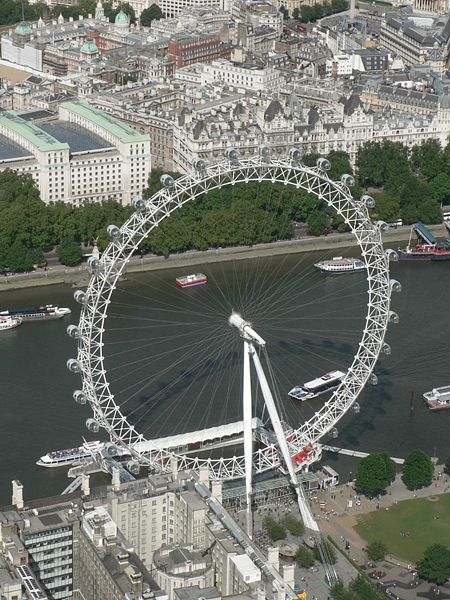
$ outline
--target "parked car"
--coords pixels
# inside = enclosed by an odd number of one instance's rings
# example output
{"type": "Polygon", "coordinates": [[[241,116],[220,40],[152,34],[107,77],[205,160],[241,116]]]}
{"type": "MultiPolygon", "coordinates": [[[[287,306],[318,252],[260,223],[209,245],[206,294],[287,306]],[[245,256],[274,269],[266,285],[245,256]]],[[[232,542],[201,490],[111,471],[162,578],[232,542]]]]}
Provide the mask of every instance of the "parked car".
{"type": "Polygon", "coordinates": [[[378,580],[385,576],[386,573],[380,570],[376,570],[372,572],[368,575],[372,578],[378,580]]]}

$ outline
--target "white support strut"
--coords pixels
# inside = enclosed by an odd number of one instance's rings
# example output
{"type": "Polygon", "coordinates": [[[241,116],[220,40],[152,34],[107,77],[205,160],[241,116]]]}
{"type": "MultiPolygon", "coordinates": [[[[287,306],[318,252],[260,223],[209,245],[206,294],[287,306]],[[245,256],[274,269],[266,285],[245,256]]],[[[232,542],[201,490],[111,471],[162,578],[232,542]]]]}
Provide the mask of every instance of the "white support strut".
{"type": "Polygon", "coordinates": [[[253,532],[252,519],[252,496],[253,492],[252,487],[253,451],[252,409],[251,373],[250,370],[250,356],[251,350],[248,342],[244,339],[244,354],[243,377],[243,410],[244,442],[245,472],[246,494],[246,517],[247,535],[252,539],[253,532]]]}
{"type": "Polygon", "coordinates": [[[265,402],[283,459],[290,476],[291,482],[296,491],[298,503],[299,507],[305,527],[313,531],[318,532],[319,528],[312,514],[304,495],[300,489],[295,470],[289,451],[285,435],[272,394],[263,369],[257,353],[251,344],[253,350],[252,355],[253,360],[265,402]]]}

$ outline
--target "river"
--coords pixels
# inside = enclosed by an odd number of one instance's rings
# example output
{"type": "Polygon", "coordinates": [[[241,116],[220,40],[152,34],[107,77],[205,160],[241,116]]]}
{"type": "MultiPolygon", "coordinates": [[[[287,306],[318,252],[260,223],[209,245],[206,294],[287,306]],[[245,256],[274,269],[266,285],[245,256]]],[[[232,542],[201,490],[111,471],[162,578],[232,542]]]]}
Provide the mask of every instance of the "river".
{"type": "MultiPolygon", "coordinates": [[[[105,343],[106,364],[116,399],[139,430],[156,437],[241,419],[240,400],[242,349],[237,332],[228,326],[227,319],[233,309],[242,313],[266,340],[278,405],[285,419],[296,426],[311,415],[323,404],[321,399],[301,404],[286,397],[290,387],[336,368],[348,367],[362,332],[367,301],[364,274],[327,277],[313,268],[313,262],[326,256],[324,252],[213,264],[205,267],[210,281],[206,287],[179,291],[173,279],[184,272],[179,269],[130,275],[115,294],[109,313],[105,343]]],[[[88,432],[84,424],[91,411],[72,400],[72,391],[80,385],[78,376],[68,372],[64,363],[76,353],[74,342],[65,334],[67,324],[78,321],[79,309],[70,286],[54,286],[1,293],[1,308],[52,303],[72,308],[72,318],[44,323],[28,323],[0,335],[0,380],[2,384],[0,434],[0,504],[10,503],[12,478],[19,478],[25,486],[25,499],[60,493],[68,483],[65,469],[42,469],[34,463],[46,451],[80,445],[83,435],[88,439],[99,437],[88,432]]],[[[338,426],[340,437],[331,444],[366,451],[388,450],[392,456],[402,457],[417,447],[444,460],[450,455],[450,412],[430,413],[423,403],[422,393],[434,387],[450,383],[448,348],[448,280],[450,264],[393,263],[392,276],[402,281],[403,293],[393,295],[392,308],[400,315],[400,323],[391,326],[387,338],[393,354],[382,359],[376,370],[380,384],[366,389],[360,397],[361,413],[350,413],[338,426]]],[[[327,455],[325,460],[346,476],[356,463],[350,458],[327,455]]],[[[255,393],[255,411],[261,412],[260,393],[255,393]]]]}

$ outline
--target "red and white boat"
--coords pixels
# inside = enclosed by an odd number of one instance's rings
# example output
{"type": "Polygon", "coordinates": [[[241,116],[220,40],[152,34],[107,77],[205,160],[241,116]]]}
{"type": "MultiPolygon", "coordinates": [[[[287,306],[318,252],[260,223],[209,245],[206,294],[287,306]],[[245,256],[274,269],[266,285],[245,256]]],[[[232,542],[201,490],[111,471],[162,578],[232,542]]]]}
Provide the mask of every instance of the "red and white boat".
{"type": "Polygon", "coordinates": [[[202,285],[206,284],[209,281],[206,275],[202,273],[198,273],[196,274],[192,274],[176,278],[176,283],[179,287],[184,288],[202,285]]]}
{"type": "Polygon", "coordinates": [[[11,329],[20,326],[22,323],[22,319],[18,317],[6,316],[0,316],[0,331],[3,331],[11,329]]]}

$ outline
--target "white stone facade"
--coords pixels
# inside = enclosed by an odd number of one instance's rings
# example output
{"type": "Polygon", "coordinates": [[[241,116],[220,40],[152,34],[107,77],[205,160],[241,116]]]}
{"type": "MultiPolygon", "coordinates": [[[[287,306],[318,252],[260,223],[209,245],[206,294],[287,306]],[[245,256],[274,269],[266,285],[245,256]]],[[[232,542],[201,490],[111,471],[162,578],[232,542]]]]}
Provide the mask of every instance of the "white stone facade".
{"type": "Polygon", "coordinates": [[[124,204],[128,204],[141,195],[142,191],[146,186],[151,169],[150,144],[149,137],[138,133],[112,118],[108,121],[102,121],[101,116],[85,102],[61,104],[59,111],[59,117],[61,121],[77,125],[101,138],[104,142],[95,149],[78,149],[72,152],[68,143],[59,141],[37,126],[22,119],[14,113],[7,113],[0,116],[0,134],[22,147],[22,156],[9,160],[0,160],[0,171],[9,168],[21,174],[31,174],[39,189],[41,197],[44,202],[62,201],[77,205],[87,202],[97,202],[109,199],[114,199],[124,204]]]}
{"type": "Polygon", "coordinates": [[[208,65],[204,65],[201,80],[202,85],[210,84],[216,81],[222,82],[232,87],[237,88],[250,89],[256,92],[260,91],[268,93],[280,89],[283,80],[279,72],[271,68],[262,68],[255,65],[244,65],[224,60],[217,60],[208,65]]]}

